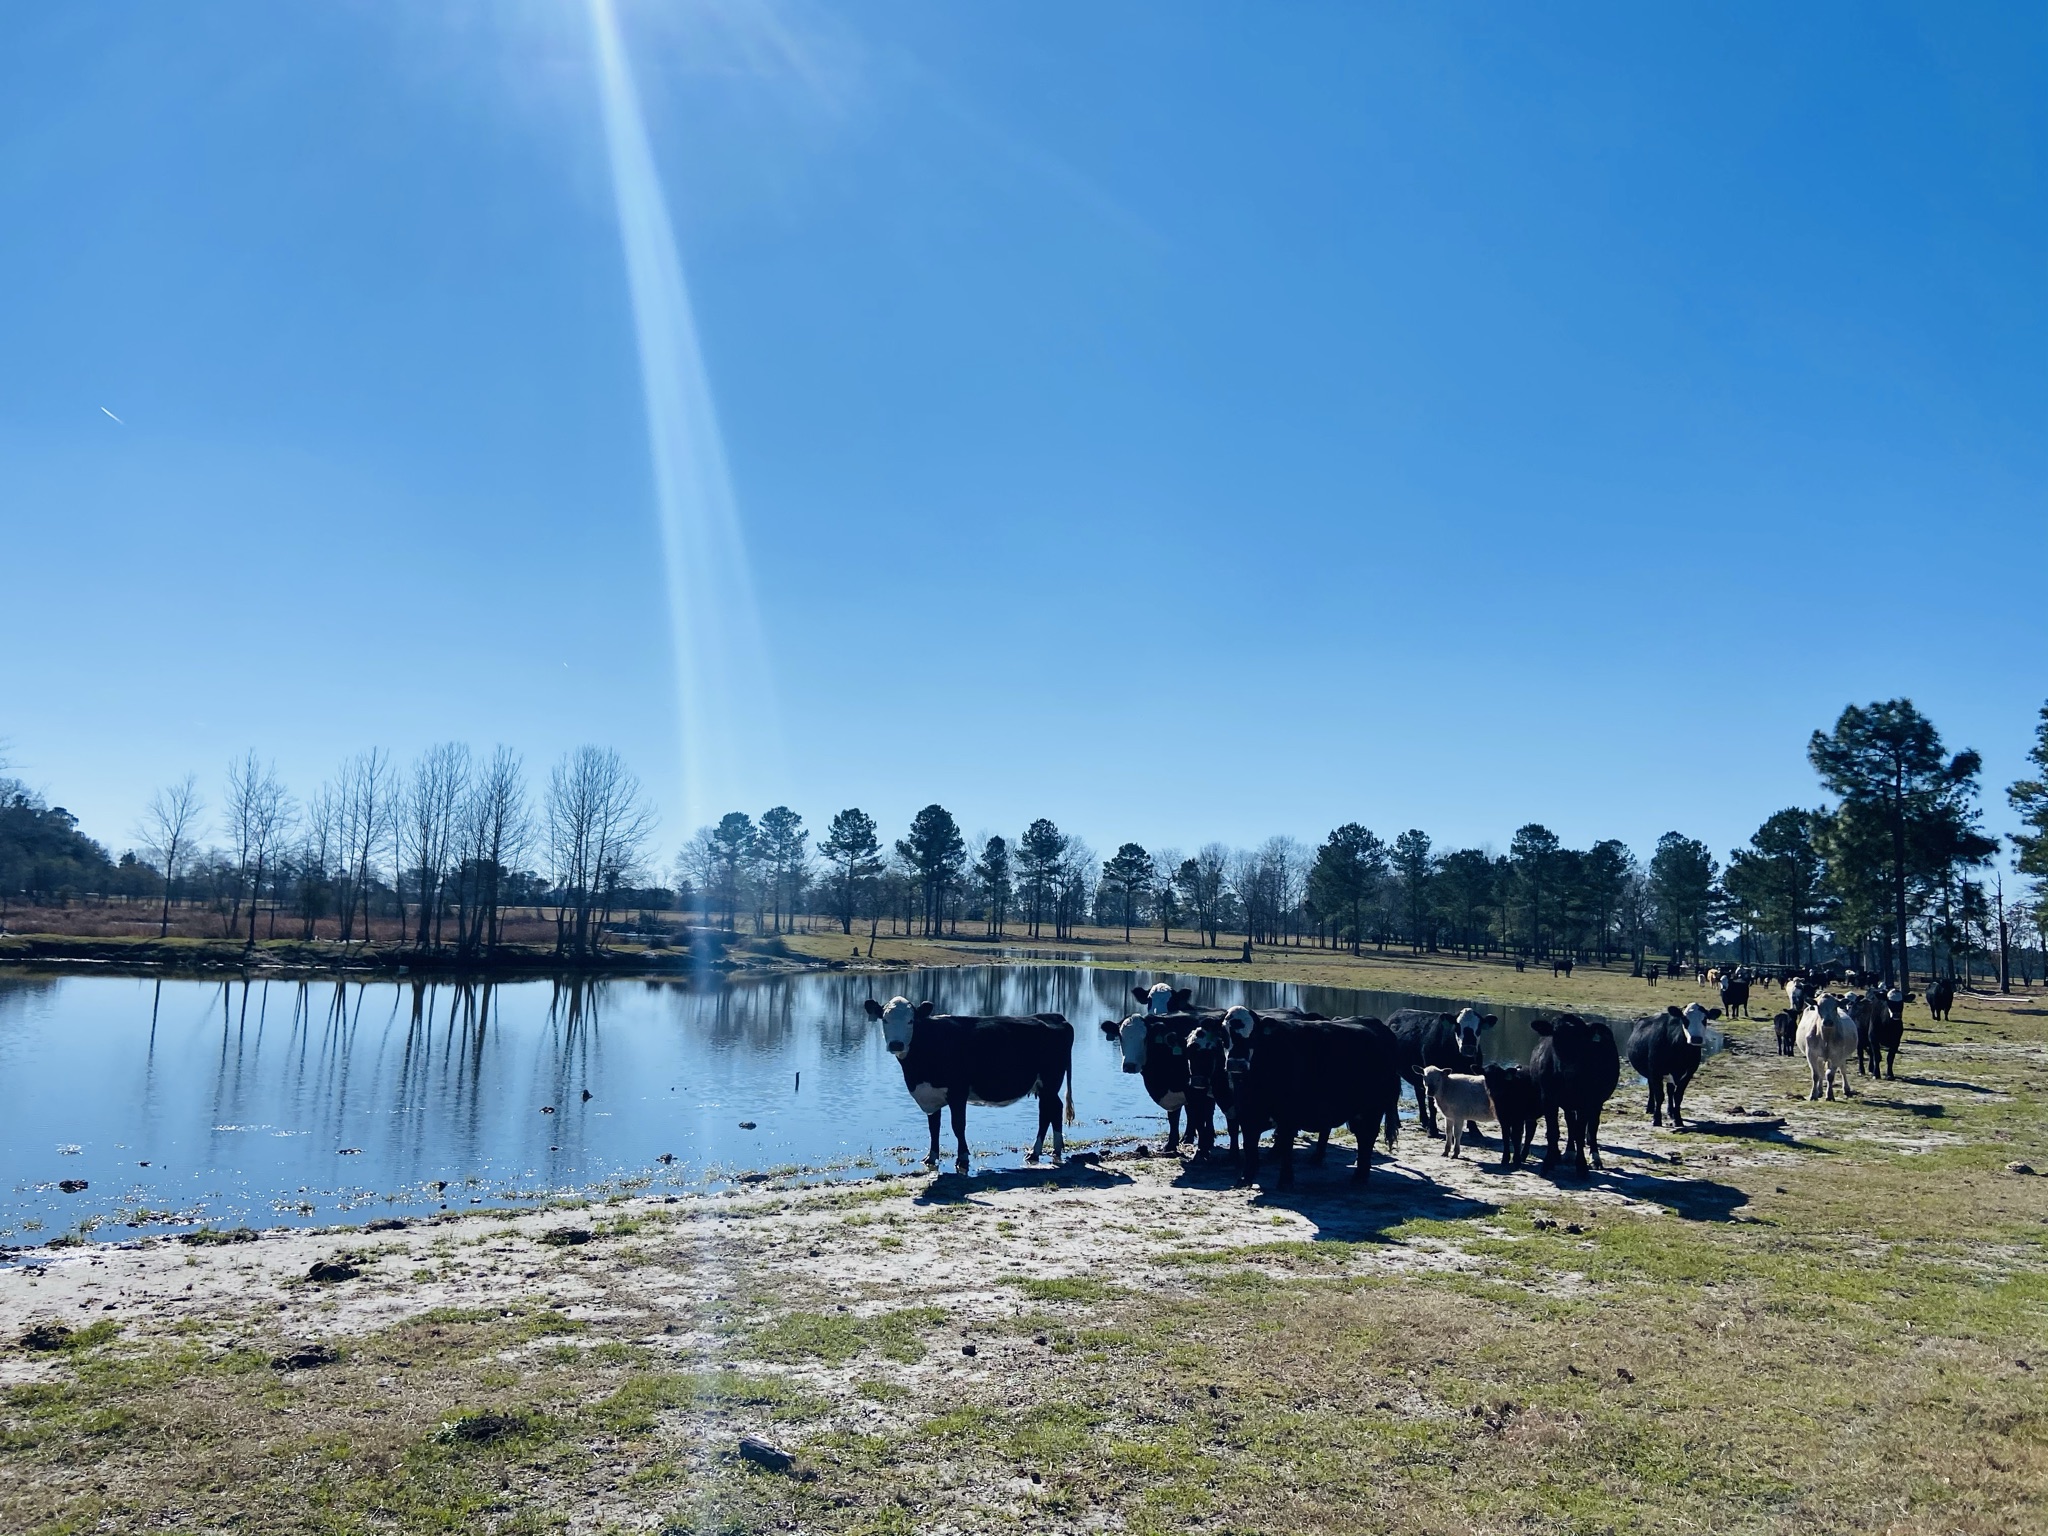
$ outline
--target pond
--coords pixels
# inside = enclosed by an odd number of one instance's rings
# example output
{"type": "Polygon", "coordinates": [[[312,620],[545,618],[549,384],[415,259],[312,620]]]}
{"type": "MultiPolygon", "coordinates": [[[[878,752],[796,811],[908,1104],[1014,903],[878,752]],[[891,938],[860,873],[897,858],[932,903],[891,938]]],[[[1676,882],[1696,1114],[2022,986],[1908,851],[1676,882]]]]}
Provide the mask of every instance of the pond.
{"type": "MultiPolygon", "coordinates": [[[[1077,1027],[1073,1142],[1158,1133],[1162,1119],[1097,1023],[1130,1012],[1131,989],[1163,979],[1194,987],[1198,1006],[1299,1006],[1335,1016],[1456,1005],[1450,1000],[1074,966],[1018,964],[891,973],[805,973],[701,989],[670,981],[157,980],[102,976],[0,975],[0,1243],[27,1246],[86,1229],[102,1239],[203,1226],[323,1225],[470,1206],[528,1204],[572,1194],[715,1187],[764,1171],[885,1172],[921,1163],[926,1128],[861,1003],[899,993],[963,1014],[1063,1012],[1077,1027]]],[[[969,1112],[977,1161],[1017,1161],[1036,1126],[1028,1104],[969,1112]]],[[[1503,1022],[1487,1039],[1500,1060],[1526,1059],[1534,1011],[1487,1005],[1503,1022]]]]}

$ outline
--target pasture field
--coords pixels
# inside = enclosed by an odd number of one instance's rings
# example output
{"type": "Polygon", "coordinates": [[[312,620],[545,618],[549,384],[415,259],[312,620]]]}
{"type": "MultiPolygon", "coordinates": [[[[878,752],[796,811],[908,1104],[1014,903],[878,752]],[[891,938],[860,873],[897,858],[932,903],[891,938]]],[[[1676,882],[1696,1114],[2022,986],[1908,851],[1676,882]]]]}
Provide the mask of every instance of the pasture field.
{"type": "MultiPolygon", "coordinates": [[[[1776,1056],[1767,1019],[1736,1025],[1687,1098],[1693,1130],[1653,1131],[1627,1081],[1607,1111],[1608,1171],[1585,1180],[1492,1169],[1494,1137],[1455,1164],[1415,1131],[1353,1192],[1348,1148],[1285,1193],[1232,1190],[1227,1174],[1116,1146],[1100,1164],[795,1188],[773,1178],[720,1196],[456,1216],[402,1227],[65,1248],[0,1277],[0,1527],[8,1531],[473,1532],[1915,1532],[2020,1536],[2048,1529],[2048,1179],[2009,1165],[2048,1169],[2048,1003],[1964,997],[1947,1025],[1913,1006],[1897,1082],[1857,1080],[1854,1100],[1806,1103],[1804,1064],[1776,1056]],[[774,1472],[734,1454],[743,1433],[793,1452],[794,1466],[774,1472]],[[316,1343],[334,1358],[287,1371],[273,1361],[316,1343]],[[309,1266],[338,1259],[357,1275],[318,1283],[309,1266]]],[[[1372,984],[1553,1003],[1548,976],[1486,968],[1486,988],[1380,976],[1372,984]]],[[[1581,972],[1584,1005],[1618,1014],[1650,988],[1581,972]]],[[[1310,980],[1262,953],[1258,975],[1310,980]]],[[[904,1142],[923,1129],[906,1096],[904,1142]]]]}

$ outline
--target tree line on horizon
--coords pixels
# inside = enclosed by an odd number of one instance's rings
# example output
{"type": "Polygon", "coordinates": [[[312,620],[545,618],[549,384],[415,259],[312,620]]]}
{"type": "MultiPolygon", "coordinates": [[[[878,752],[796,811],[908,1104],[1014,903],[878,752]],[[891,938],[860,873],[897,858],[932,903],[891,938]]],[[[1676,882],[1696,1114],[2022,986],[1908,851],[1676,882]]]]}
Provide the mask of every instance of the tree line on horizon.
{"type": "Polygon", "coordinates": [[[2028,757],[2037,775],[2006,790],[2026,829],[2011,839],[2033,899],[2008,898],[1977,808],[1983,763],[1975,751],[1947,752],[1935,727],[1905,699],[1850,707],[1806,749],[1831,804],[1774,812],[1723,865],[1701,841],[1668,831],[1645,859],[1616,839],[1574,850],[1537,822],[1517,829],[1505,854],[1486,848],[1439,849],[1421,828],[1384,839],[1359,822],[1336,827],[1316,848],[1279,836],[1247,850],[1210,842],[1191,853],[1124,842],[1106,859],[1044,817],[1015,837],[964,833],[950,810],[930,804],[892,841],[862,809],[840,810],[817,839],[789,806],[728,814],[690,836],[660,881],[652,807],[618,753],[591,746],[566,754],[534,791],[516,754],[502,747],[485,759],[457,743],[431,747],[402,772],[385,751],[361,752],[301,801],[252,750],[228,768],[212,808],[193,774],[157,792],[119,859],[0,765],[0,925],[10,903],[154,902],[163,934],[175,909],[204,908],[227,936],[369,939],[373,918],[415,949],[482,957],[500,945],[509,911],[542,912],[564,957],[593,954],[624,916],[693,910],[706,924],[771,934],[822,921],[878,932],[1070,939],[1081,925],[1187,933],[1213,948],[1225,932],[1259,943],[1631,963],[1697,961],[1716,946],[1739,961],[1796,966],[1840,958],[1887,977],[1904,973],[1916,950],[1927,970],[2025,954],[2030,938],[2048,972],[2048,703],[2028,757]]]}

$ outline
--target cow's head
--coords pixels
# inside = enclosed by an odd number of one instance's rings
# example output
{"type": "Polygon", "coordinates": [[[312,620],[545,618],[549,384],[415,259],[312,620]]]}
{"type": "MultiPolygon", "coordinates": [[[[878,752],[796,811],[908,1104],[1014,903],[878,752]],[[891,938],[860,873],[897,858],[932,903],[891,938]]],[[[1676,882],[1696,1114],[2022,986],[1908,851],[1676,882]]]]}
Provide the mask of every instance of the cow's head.
{"type": "Polygon", "coordinates": [[[1702,1046],[1706,1043],[1705,1024],[1710,1020],[1719,1018],[1722,1010],[1706,1008],[1694,1001],[1681,1011],[1673,1009],[1679,1016],[1687,1041],[1695,1046],[1702,1046]]]}
{"type": "Polygon", "coordinates": [[[1498,1021],[1495,1015],[1480,1015],[1473,1007],[1466,1006],[1455,1016],[1446,1014],[1442,1017],[1450,1022],[1455,1032],[1459,1054],[1468,1062],[1476,1063],[1482,1060],[1481,1039],[1483,1031],[1496,1025],[1498,1021]]]}
{"type": "Polygon", "coordinates": [[[1226,1037],[1227,1066],[1232,1073],[1240,1073],[1248,1068],[1252,1044],[1257,1030],[1258,1017],[1249,1007],[1237,1005],[1227,1010],[1222,1021],[1223,1030],[1226,1037]]]}
{"type": "Polygon", "coordinates": [[[901,1056],[909,1049],[916,1022],[932,1017],[934,1004],[927,1000],[913,1006],[905,997],[895,996],[885,1006],[870,998],[864,1004],[870,1018],[880,1021],[883,1026],[886,1046],[892,1055],[901,1056]]]}
{"type": "Polygon", "coordinates": [[[1123,1059],[1123,1072],[1137,1073],[1142,1071],[1146,1060],[1149,1042],[1150,1028],[1147,1015],[1133,1014],[1123,1021],[1118,1036],[1123,1059]]]}

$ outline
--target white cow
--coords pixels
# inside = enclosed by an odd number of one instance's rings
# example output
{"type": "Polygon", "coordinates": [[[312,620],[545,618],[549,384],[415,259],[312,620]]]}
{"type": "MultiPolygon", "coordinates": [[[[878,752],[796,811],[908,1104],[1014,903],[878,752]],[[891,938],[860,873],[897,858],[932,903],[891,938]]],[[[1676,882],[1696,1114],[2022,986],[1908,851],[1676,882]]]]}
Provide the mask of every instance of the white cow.
{"type": "Polygon", "coordinates": [[[1811,1074],[1810,1100],[1821,1099],[1824,1083],[1828,1100],[1834,1100],[1837,1078],[1845,1097],[1854,1097],[1846,1064],[1855,1058],[1859,1036],[1858,1024],[1840,996],[1823,991],[1804,1012],[1797,1027],[1796,1047],[1807,1059],[1811,1074]]]}
{"type": "Polygon", "coordinates": [[[1454,1073],[1433,1065],[1424,1068],[1423,1077],[1443,1117],[1445,1156],[1459,1157],[1467,1122],[1494,1121],[1498,1119],[1484,1076],[1454,1073]]]}

